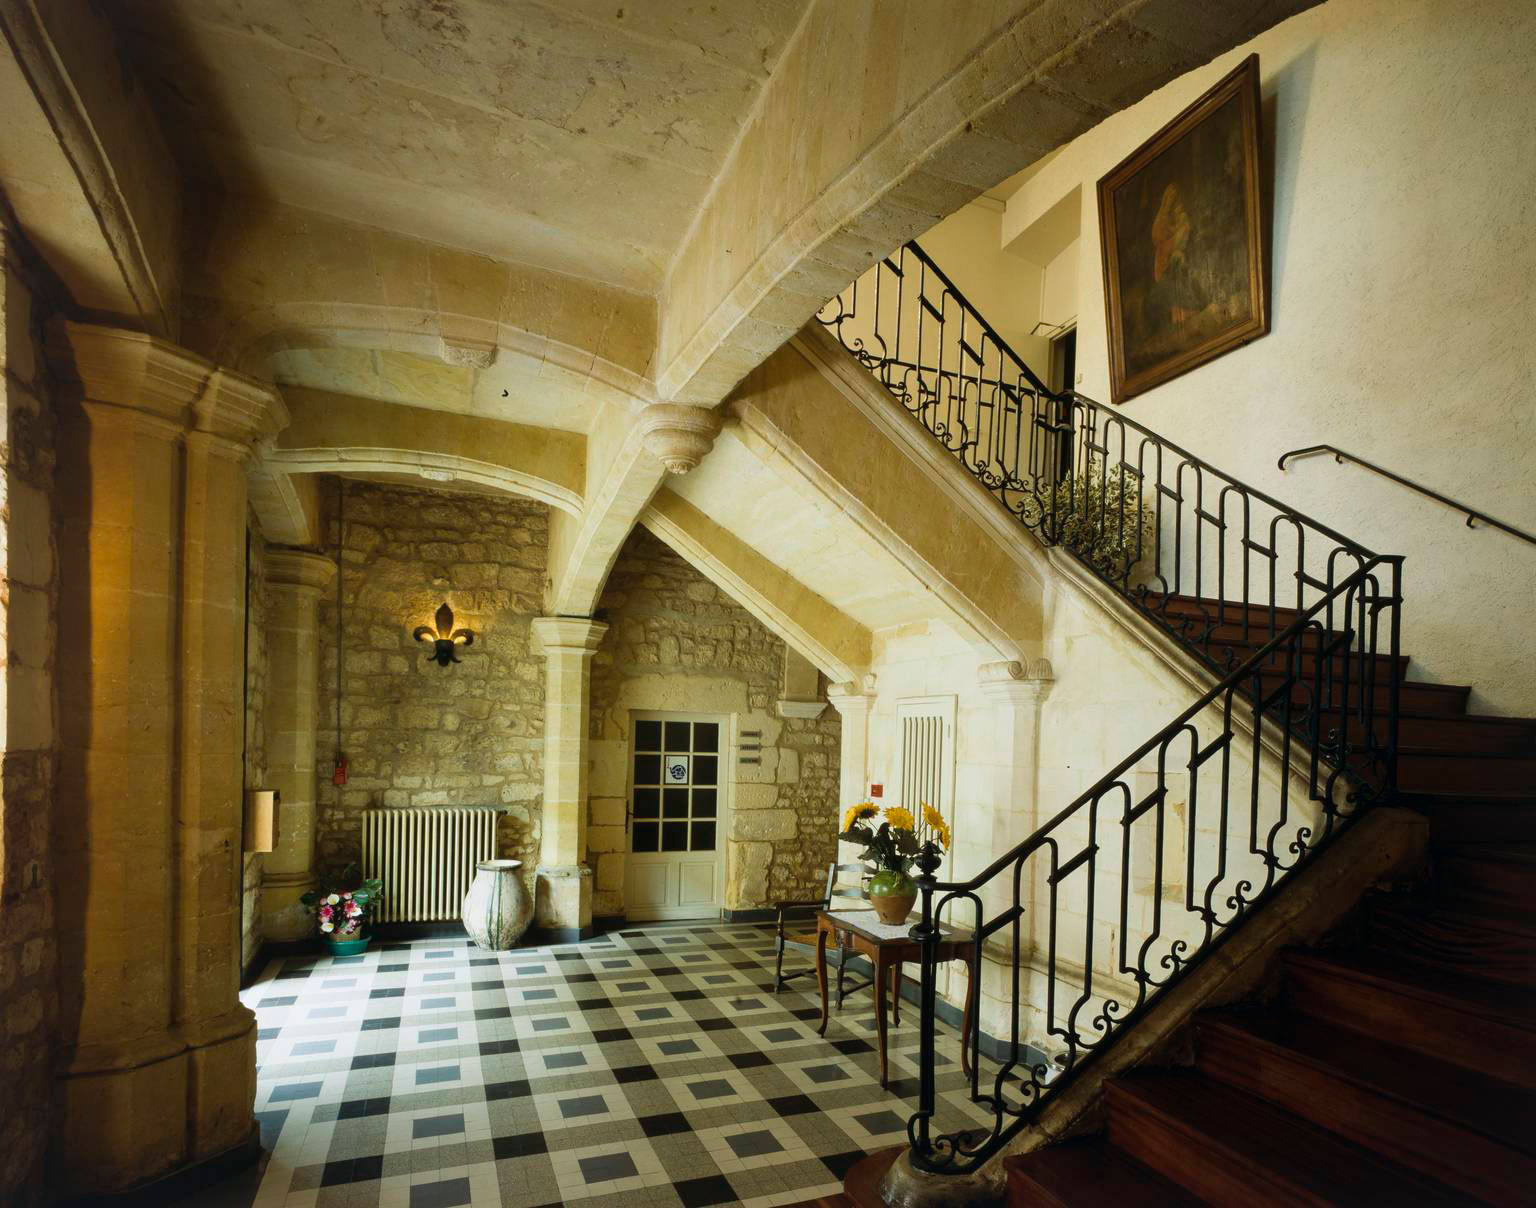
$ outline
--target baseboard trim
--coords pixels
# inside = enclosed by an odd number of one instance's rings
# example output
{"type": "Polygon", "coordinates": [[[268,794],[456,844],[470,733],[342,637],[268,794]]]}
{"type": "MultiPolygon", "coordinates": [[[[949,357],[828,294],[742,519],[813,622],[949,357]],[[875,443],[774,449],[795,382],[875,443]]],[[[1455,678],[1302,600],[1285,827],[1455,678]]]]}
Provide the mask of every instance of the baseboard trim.
{"type": "Polygon", "coordinates": [[[429,922],[396,922],[379,924],[371,928],[370,933],[375,940],[385,942],[396,942],[423,939],[459,939],[466,940],[470,937],[460,920],[429,922]]]}
{"type": "Polygon", "coordinates": [[[748,909],[722,909],[722,920],[729,923],[749,923],[772,922],[777,918],[777,912],[771,908],[752,908],[748,909]]]}
{"type": "Polygon", "coordinates": [[[566,944],[579,942],[616,931],[628,925],[627,916],[621,915],[595,917],[590,924],[579,928],[563,928],[531,927],[520,946],[537,946],[566,944]]]}

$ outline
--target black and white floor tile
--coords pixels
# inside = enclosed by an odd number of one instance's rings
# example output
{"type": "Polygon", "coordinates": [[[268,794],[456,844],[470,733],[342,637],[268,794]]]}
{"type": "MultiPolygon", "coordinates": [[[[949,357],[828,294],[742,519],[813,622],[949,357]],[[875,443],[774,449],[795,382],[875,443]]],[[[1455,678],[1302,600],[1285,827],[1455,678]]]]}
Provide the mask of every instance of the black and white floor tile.
{"type": "MultiPolygon", "coordinates": [[[[836,1193],[849,1166],[865,1153],[901,1142],[916,1093],[916,1011],[890,1032],[891,1088],[880,1088],[869,991],[850,999],[822,1039],[814,978],[799,979],[781,995],[772,994],[773,936],[764,926],[699,923],[636,928],[578,944],[489,954],[460,939],[384,944],[357,958],[287,957],[274,960],[242,997],[258,1013],[259,1114],[271,1152],[254,1198],[254,1208],[438,1208],[598,1203],[622,1194],[627,1206],[781,1205],[836,1193]]],[[[955,1038],[945,1029],[940,1037],[940,1125],[984,1119],[966,1097],[955,1038]]]]}

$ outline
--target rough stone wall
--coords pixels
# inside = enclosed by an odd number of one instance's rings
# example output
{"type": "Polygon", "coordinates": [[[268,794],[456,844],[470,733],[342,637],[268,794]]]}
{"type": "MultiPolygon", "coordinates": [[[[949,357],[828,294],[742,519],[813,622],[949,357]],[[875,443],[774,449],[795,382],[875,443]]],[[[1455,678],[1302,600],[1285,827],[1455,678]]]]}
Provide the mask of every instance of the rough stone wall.
{"type": "MultiPolygon", "coordinates": [[[[319,619],[321,659],[317,737],[317,867],[323,877],[360,858],[360,812],[371,807],[503,804],[499,855],[523,860],[530,878],[537,861],[542,784],[544,661],[530,646],[530,620],[541,613],[548,541],[548,509],[532,501],[345,481],[340,566],[343,625],[342,749],[349,759],[349,784],[339,789],[331,784],[336,752],[336,609],[333,589],[322,595],[319,619]],[[411,637],[415,627],[433,624],[436,610],[446,600],[455,612],[454,626],[473,630],[474,644],[459,649],[460,663],[443,668],[431,661],[429,648],[411,637]]],[[[336,549],[338,521],[333,505],[326,548],[336,549]]]]}
{"type": "MultiPolygon", "coordinates": [[[[254,518],[251,523],[248,569],[248,601],[246,621],[246,678],[244,779],[246,789],[265,787],[267,776],[265,716],[267,675],[266,633],[270,607],[267,585],[265,555],[266,544],[256,532],[254,518]]],[[[263,857],[261,853],[244,852],[242,856],[242,968],[247,970],[257,955],[263,938],[259,911],[263,857]]]]}
{"type": "Polygon", "coordinates": [[[732,781],[725,906],[745,910],[820,890],[836,847],[833,826],[839,788],[839,717],[830,708],[813,721],[777,717],[785,645],[780,640],[650,532],[637,528],[623,547],[600,600],[600,614],[611,626],[593,660],[591,718],[594,760],[588,849],[595,871],[594,915],[623,913],[630,714],[631,710],[738,714],[738,730],[760,732],[762,749],[758,765],[722,759],[722,777],[732,781]]]}
{"type": "Polygon", "coordinates": [[[44,290],[0,225],[0,406],[3,410],[3,500],[0,505],[0,607],[4,625],[4,751],[0,774],[0,1204],[24,1206],[42,1203],[44,1162],[53,1110],[54,1021],[58,1013],[51,837],[53,791],[56,765],[54,668],[57,637],[57,552],[53,521],[54,425],[47,394],[41,334],[44,290]]]}

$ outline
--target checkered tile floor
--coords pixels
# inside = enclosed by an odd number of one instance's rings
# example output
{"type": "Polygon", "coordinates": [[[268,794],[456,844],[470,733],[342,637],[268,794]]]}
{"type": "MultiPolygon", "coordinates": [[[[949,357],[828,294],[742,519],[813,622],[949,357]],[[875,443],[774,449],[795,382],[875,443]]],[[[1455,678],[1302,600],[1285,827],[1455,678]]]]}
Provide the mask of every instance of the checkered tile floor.
{"type": "MultiPolygon", "coordinates": [[[[242,997],[258,1014],[258,1114],[272,1152],[255,1195],[255,1208],[438,1208],[602,1202],[621,1194],[627,1206],[780,1205],[837,1192],[847,1168],[866,1152],[900,1143],[916,1090],[916,1011],[910,1008],[890,1037],[891,1088],[880,1089],[870,994],[852,997],[821,1039],[814,977],[797,980],[779,996],[772,994],[773,932],[762,926],[697,923],[629,930],[578,944],[491,954],[459,939],[384,944],[357,958],[289,957],[274,960],[242,997]]],[[[984,1118],[965,1096],[956,1039],[945,1029],[940,1036],[940,1125],[984,1118]]]]}

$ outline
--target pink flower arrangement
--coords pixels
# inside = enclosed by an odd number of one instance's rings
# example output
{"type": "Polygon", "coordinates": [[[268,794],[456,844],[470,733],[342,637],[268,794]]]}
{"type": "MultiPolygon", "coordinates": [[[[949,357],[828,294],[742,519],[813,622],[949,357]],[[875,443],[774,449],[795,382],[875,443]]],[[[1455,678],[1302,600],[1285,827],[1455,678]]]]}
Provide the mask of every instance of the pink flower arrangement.
{"type": "Polygon", "coordinates": [[[339,893],[331,893],[322,900],[318,908],[319,928],[321,932],[336,938],[353,938],[362,930],[364,909],[354,898],[351,891],[339,893]]]}
{"type": "Polygon", "coordinates": [[[341,941],[361,938],[366,925],[370,906],[379,900],[381,889],[380,883],[377,879],[363,880],[359,886],[358,878],[352,875],[356,870],[351,868],[342,883],[356,885],[354,889],[329,889],[304,895],[301,901],[315,910],[317,928],[325,939],[341,941]]]}

